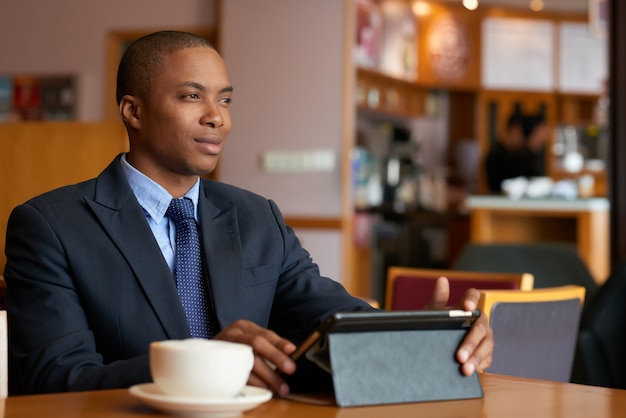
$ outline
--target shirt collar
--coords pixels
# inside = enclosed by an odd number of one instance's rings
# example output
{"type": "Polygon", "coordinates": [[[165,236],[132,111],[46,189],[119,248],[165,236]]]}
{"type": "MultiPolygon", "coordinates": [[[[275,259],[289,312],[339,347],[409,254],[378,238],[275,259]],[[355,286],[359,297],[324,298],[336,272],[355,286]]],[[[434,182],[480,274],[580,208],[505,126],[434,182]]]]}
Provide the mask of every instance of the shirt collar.
{"type": "MultiPolygon", "coordinates": [[[[121,165],[122,169],[125,174],[130,186],[143,210],[149,216],[158,224],[162,221],[173,197],[164,188],[128,163],[125,153],[121,159],[121,165]]],[[[199,191],[200,178],[196,182],[184,196],[192,201],[194,205],[195,215],[197,220],[199,191]]]]}

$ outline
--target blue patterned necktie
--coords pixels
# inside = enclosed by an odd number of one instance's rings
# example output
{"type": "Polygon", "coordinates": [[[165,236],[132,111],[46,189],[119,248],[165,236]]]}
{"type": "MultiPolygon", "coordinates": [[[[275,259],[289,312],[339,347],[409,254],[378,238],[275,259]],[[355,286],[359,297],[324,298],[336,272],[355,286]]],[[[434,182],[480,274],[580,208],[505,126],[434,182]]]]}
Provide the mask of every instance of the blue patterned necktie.
{"type": "Polygon", "coordinates": [[[188,321],[192,337],[199,338],[210,338],[214,333],[210,312],[207,287],[204,280],[199,237],[197,224],[195,219],[193,202],[185,197],[178,199],[172,199],[166,214],[174,223],[176,228],[175,251],[175,274],[177,290],[188,321]]]}

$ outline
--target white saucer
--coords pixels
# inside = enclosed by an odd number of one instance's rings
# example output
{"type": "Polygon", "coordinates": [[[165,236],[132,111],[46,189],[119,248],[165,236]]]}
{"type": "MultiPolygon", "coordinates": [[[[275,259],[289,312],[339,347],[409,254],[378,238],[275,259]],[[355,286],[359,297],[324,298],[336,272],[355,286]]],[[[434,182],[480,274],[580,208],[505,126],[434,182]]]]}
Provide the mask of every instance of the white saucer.
{"type": "Polygon", "coordinates": [[[269,390],[257,387],[247,386],[243,389],[241,395],[234,398],[198,398],[176,397],[163,394],[154,383],[137,384],[129,388],[129,393],[133,396],[143,401],[146,405],[159,410],[179,416],[201,418],[228,417],[240,416],[244,411],[252,409],[272,398],[272,394],[269,390]]]}

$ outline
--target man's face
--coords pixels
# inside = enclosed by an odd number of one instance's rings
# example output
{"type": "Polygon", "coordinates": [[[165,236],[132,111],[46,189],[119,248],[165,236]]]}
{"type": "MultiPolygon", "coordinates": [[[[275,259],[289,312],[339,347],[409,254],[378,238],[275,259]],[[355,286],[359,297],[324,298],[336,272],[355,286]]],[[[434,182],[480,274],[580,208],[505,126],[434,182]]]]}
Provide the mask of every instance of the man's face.
{"type": "Polygon", "coordinates": [[[224,143],[231,129],[231,120],[229,110],[232,93],[232,89],[223,60],[215,50],[207,47],[186,48],[165,56],[161,71],[157,71],[153,76],[145,96],[138,101],[136,134],[131,139],[131,151],[129,159],[134,166],[161,184],[182,181],[184,177],[193,177],[206,174],[215,169],[224,143]]]}

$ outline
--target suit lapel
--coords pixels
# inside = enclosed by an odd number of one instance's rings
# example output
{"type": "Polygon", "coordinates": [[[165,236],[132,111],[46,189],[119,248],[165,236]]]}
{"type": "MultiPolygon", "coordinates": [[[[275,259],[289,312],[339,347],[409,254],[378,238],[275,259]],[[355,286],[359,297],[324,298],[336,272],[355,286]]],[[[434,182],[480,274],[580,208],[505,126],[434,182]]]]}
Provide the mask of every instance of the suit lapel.
{"type": "Polygon", "coordinates": [[[95,200],[87,199],[87,203],[90,207],[126,259],[129,265],[144,291],[154,311],[159,318],[169,338],[184,338],[189,336],[185,314],[179,301],[174,281],[168,266],[163,257],[145,217],[143,211],[134,196],[121,169],[118,158],[97,178],[95,200]]]}
{"type": "Polygon", "coordinates": [[[240,293],[242,269],[242,255],[237,224],[237,213],[235,207],[220,209],[212,203],[207,195],[207,188],[202,187],[199,202],[199,209],[203,248],[209,272],[209,284],[217,318],[221,327],[225,327],[237,319],[235,302],[240,293]]]}

